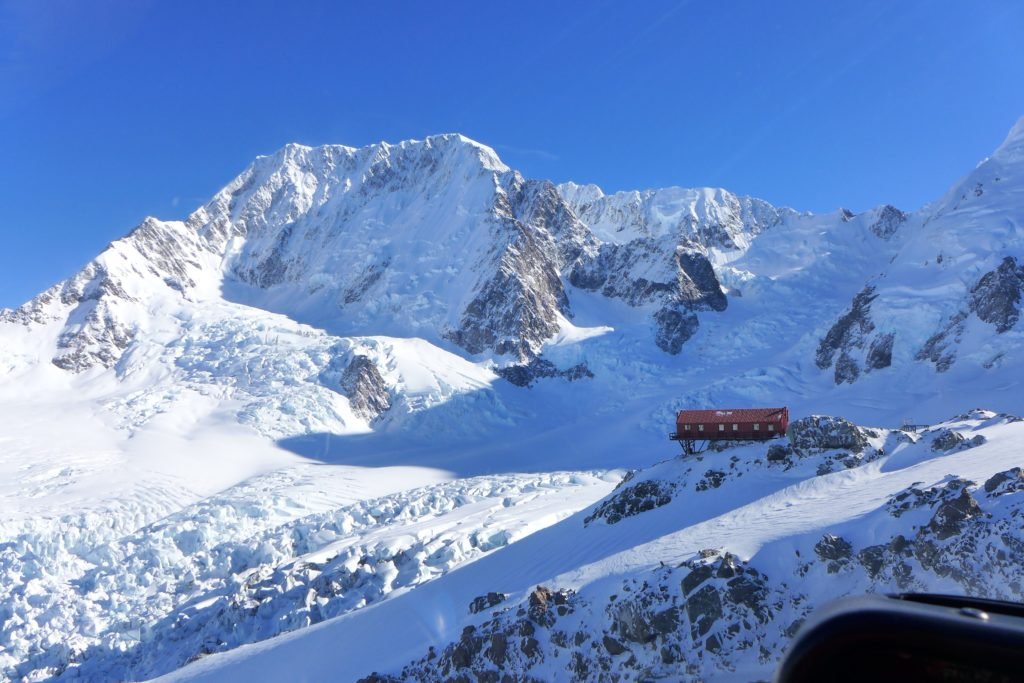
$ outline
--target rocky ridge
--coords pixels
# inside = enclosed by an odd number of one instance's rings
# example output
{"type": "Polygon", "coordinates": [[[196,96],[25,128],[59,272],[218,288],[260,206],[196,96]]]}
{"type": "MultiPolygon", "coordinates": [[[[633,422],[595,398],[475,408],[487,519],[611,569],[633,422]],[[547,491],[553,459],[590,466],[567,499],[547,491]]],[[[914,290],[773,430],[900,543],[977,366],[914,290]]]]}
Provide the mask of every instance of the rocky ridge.
{"type": "MultiPolygon", "coordinates": [[[[1019,467],[998,473],[979,483],[951,476],[931,486],[913,485],[888,497],[867,521],[881,531],[867,544],[847,525],[788,541],[767,560],[741,559],[724,548],[707,548],[688,559],[576,590],[538,586],[521,601],[489,600],[486,608],[470,610],[483,616],[464,628],[461,638],[431,651],[392,674],[378,672],[361,680],[369,682],[466,680],[513,681],[553,680],[608,681],[661,679],[702,680],[728,671],[756,678],[770,672],[812,609],[837,595],[875,592],[941,591],[1014,600],[1022,599],[1024,488],[1019,467]]],[[[964,441],[961,432],[941,425],[919,433],[866,429],[840,419],[820,416],[798,421],[794,440],[784,446],[789,452],[787,469],[819,470],[822,463],[845,461],[840,450],[870,451],[870,456],[844,465],[860,468],[882,457],[879,444],[948,452],[964,441]]],[[[692,457],[663,462],[628,478],[585,518],[585,525],[625,523],[628,518],[651,514],[677,497],[699,495],[700,458],[692,457]]],[[[976,410],[957,423],[960,429],[1013,420],[976,410]]],[[[718,487],[755,472],[744,467],[745,457],[733,457],[718,487]]],[[[763,463],[764,446],[744,450],[763,455],[750,461],[763,463]]]]}

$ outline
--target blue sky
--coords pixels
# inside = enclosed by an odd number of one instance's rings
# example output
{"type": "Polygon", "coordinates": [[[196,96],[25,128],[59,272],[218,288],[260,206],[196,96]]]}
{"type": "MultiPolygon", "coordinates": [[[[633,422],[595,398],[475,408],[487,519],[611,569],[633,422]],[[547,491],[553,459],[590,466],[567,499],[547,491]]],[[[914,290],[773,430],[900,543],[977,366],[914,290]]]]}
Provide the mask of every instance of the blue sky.
{"type": "Polygon", "coordinates": [[[494,147],[506,162],[532,177],[597,183],[608,191],[674,185],[716,185],[802,210],[824,211],[843,206],[858,211],[886,202],[911,210],[938,196],[998,145],[1024,108],[1024,4],[1016,0],[841,1],[543,2],[265,2],[0,0],[0,236],[0,306],[15,306],[76,270],[147,215],[183,218],[258,156],[290,142],[360,145],[458,131],[494,147]]]}

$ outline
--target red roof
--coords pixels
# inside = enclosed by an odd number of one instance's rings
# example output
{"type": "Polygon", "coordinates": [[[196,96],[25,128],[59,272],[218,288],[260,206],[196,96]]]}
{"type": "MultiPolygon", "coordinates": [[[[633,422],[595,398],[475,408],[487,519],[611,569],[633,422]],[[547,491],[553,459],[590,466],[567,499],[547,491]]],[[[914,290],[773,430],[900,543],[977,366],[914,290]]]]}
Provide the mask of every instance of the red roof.
{"type": "Polygon", "coordinates": [[[686,410],[678,411],[677,422],[684,423],[707,423],[728,421],[743,422],[765,422],[781,420],[785,410],[784,406],[777,408],[753,408],[731,409],[686,410]]]}

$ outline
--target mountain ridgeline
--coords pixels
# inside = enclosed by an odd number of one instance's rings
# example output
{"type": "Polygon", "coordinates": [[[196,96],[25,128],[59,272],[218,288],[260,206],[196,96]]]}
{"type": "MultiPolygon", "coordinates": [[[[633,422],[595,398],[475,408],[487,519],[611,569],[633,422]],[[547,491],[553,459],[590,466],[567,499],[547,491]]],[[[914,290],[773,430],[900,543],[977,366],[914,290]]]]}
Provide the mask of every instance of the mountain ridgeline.
{"type": "MultiPolygon", "coordinates": [[[[739,297],[754,296],[764,310],[787,308],[792,364],[810,361],[837,384],[854,383],[867,374],[927,366],[942,374],[965,354],[983,371],[1000,365],[1016,353],[1024,270],[1021,209],[1024,126],[1018,124],[1000,149],[934,204],[909,214],[887,204],[858,215],[844,209],[823,216],[801,213],[720,189],[667,189],[606,195],[595,186],[527,179],[504,164],[491,149],[457,134],[362,148],[290,145],[255,162],[183,222],[148,218],[77,273],[15,310],[0,311],[2,323],[54,328],[50,362],[69,373],[115,368],[126,354],[148,340],[160,317],[178,318],[197,302],[224,300],[275,312],[339,336],[378,335],[421,338],[475,362],[490,359],[498,369],[514,365],[523,383],[559,373],[539,361],[549,343],[575,328],[578,299],[592,295],[624,304],[644,331],[640,336],[668,355],[682,354],[703,323],[717,320],[739,297]]],[[[713,334],[759,335],[746,314],[734,325],[725,317],[713,334]]]]}

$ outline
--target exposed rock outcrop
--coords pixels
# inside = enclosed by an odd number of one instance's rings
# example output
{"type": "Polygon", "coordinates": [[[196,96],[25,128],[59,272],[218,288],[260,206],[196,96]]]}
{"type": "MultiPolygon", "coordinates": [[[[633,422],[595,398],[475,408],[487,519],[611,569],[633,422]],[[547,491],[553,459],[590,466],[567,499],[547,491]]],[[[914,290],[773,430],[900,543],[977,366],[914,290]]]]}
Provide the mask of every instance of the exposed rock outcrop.
{"type": "Polygon", "coordinates": [[[658,480],[646,480],[620,488],[608,498],[603,501],[595,510],[584,519],[584,524],[588,525],[595,520],[603,519],[609,524],[615,524],[624,519],[667,504],[671,501],[676,488],[672,483],[658,480]]]}
{"type": "Polygon", "coordinates": [[[863,349],[868,346],[867,357],[864,361],[864,370],[880,369],[891,366],[892,350],[895,336],[892,332],[870,337],[875,327],[870,315],[871,304],[877,297],[874,286],[867,286],[853,298],[850,309],[833,324],[817,347],[815,362],[822,371],[834,366],[834,379],[836,384],[853,383],[859,378],[862,368],[856,359],[863,354],[863,349]]]}
{"type": "Polygon", "coordinates": [[[965,304],[965,308],[952,315],[938,331],[929,338],[915,356],[917,360],[931,361],[938,372],[946,372],[956,360],[956,352],[965,332],[967,320],[972,313],[981,320],[994,326],[997,334],[1005,333],[1016,325],[1020,316],[1020,303],[1024,285],[1024,267],[1018,265],[1014,257],[1006,256],[997,268],[984,274],[969,291],[965,304]]]}
{"type": "Polygon", "coordinates": [[[892,206],[887,204],[879,210],[877,218],[869,227],[872,232],[881,239],[890,239],[907,219],[907,214],[892,206]]]}
{"type": "Polygon", "coordinates": [[[374,362],[364,355],[355,355],[340,377],[340,384],[343,392],[349,399],[353,412],[371,422],[391,407],[391,396],[387,385],[374,362]]]}
{"type": "Polygon", "coordinates": [[[538,379],[559,377],[571,381],[587,378],[593,378],[593,374],[585,363],[581,363],[561,371],[552,362],[540,357],[535,357],[527,363],[510,365],[496,369],[496,374],[505,379],[515,386],[524,387],[532,386],[538,379]]]}
{"type": "Polygon", "coordinates": [[[997,268],[983,275],[971,290],[968,299],[968,309],[977,315],[979,319],[995,326],[997,333],[1008,332],[1019,321],[1021,296],[1024,289],[1024,267],[1018,266],[1015,257],[1006,256],[997,268]]]}
{"type": "Polygon", "coordinates": [[[825,416],[811,416],[790,422],[787,432],[792,447],[798,452],[818,452],[828,449],[845,449],[856,452],[862,451],[868,444],[868,438],[876,436],[874,432],[864,429],[841,417],[825,416]]]}

